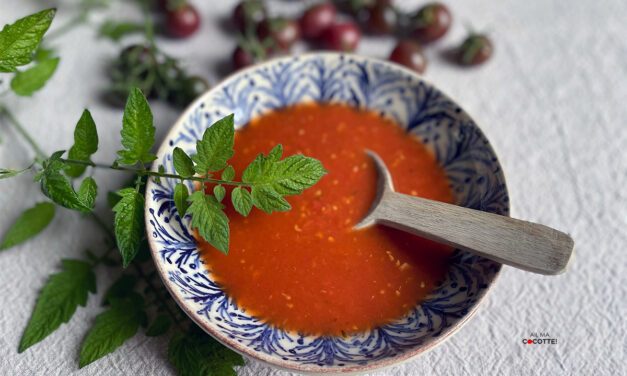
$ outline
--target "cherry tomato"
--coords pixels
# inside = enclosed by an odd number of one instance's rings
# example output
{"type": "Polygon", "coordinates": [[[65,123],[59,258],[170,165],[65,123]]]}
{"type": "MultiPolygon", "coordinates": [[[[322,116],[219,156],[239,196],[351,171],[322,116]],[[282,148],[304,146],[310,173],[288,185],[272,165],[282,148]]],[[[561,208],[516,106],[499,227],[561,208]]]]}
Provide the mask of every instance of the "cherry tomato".
{"type": "Polygon", "coordinates": [[[355,23],[348,21],[334,24],[327,28],[323,33],[321,37],[321,43],[325,48],[338,51],[351,52],[355,50],[359,43],[361,36],[360,30],[355,23]]]}
{"type": "Polygon", "coordinates": [[[189,37],[199,29],[201,21],[200,16],[196,8],[189,4],[186,4],[181,7],[167,12],[166,15],[166,28],[169,34],[174,37],[181,38],[189,37]]]}
{"type": "Polygon", "coordinates": [[[458,53],[458,61],[464,65],[477,65],[481,64],[490,58],[493,53],[493,45],[489,38],[485,35],[479,34],[470,34],[464,41],[460,47],[458,53]]]}
{"type": "Polygon", "coordinates": [[[108,73],[112,83],[111,87],[103,93],[103,98],[108,104],[118,107],[124,106],[130,87],[137,87],[148,97],[153,97],[156,95],[153,82],[146,80],[149,74],[154,68],[156,64],[156,57],[148,46],[137,44],[133,44],[125,48],[120,52],[118,57],[110,67],[108,73]]]}
{"type": "Polygon", "coordinates": [[[313,40],[321,36],[323,32],[335,22],[336,15],[337,11],[335,6],[331,2],[326,2],[314,6],[305,11],[300,20],[300,28],[303,36],[308,39],[313,40]]]}
{"type": "Polygon", "coordinates": [[[435,2],[424,6],[412,17],[412,22],[414,30],[413,33],[422,43],[427,43],[432,42],[442,37],[450,28],[452,21],[452,17],[450,12],[444,4],[435,2]]]}
{"type": "Polygon", "coordinates": [[[248,29],[253,30],[266,18],[267,12],[263,2],[259,0],[246,0],[239,3],[233,10],[232,19],[238,29],[242,32],[248,31],[248,29]]]}
{"type": "Polygon", "coordinates": [[[163,12],[165,12],[177,9],[187,4],[187,0],[157,0],[157,9],[163,12]]]}
{"type": "Polygon", "coordinates": [[[391,53],[389,59],[391,61],[409,68],[419,73],[423,73],[427,66],[427,61],[419,44],[409,40],[403,40],[398,42],[398,43],[391,53]]]}
{"type": "Polygon", "coordinates": [[[281,17],[268,19],[261,22],[257,29],[257,37],[263,42],[269,37],[273,42],[273,47],[283,50],[288,50],[292,45],[295,42],[300,38],[300,29],[297,22],[281,17]]]}
{"type": "Polygon", "coordinates": [[[364,23],[368,32],[380,35],[393,33],[396,28],[398,18],[398,14],[395,8],[390,3],[378,3],[371,7],[366,9],[363,16],[365,19],[364,23]]]}
{"type": "Polygon", "coordinates": [[[232,60],[233,66],[236,70],[254,64],[256,60],[252,53],[240,46],[237,46],[233,52],[232,56],[232,60]]]}

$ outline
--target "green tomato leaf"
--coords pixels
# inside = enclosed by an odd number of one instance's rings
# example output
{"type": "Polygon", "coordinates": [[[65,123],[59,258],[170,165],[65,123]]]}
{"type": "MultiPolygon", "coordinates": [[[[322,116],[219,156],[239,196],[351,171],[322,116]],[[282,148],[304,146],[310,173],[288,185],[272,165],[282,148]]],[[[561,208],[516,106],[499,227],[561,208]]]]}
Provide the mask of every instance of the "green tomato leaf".
{"type": "Polygon", "coordinates": [[[257,187],[263,187],[267,189],[271,189],[282,195],[289,195],[300,194],[304,190],[316,184],[327,172],[319,160],[301,155],[293,155],[281,160],[275,160],[276,152],[273,156],[265,157],[262,153],[247,167],[242,176],[243,181],[257,187]]]}
{"type": "Polygon", "coordinates": [[[89,292],[96,293],[96,279],[90,264],[79,260],[62,260],[63,271],[53,274],[41,291],[31,317],[21,339],[18,351],[20,353],[42,340],[54,331],[62,324],[68,322],[76,310],[78,306],[85,306],[89,292]]]}
{"type": "Polygon", "coordinates": [[[271,188],[262,186],[253,186],[251,193],[254,206],[269,214],[270,214],[276,211],[282,212],[283,211],[288,211],[291,209],[291,205],[287,202],[283,196],[271,188]]]}
{"type": "Polygon", "coordinates": [[[186,333],[176,333],[171,339],[168,346],[168,358],[171,364],[173,364],[180,376],[195,376],[199,375],[208,376],[236,376],[237,374],[233,367],[244,365],[244,360],[240,355],[222,345],[210,336],[195,328],[186,333]]]}
{"type": "Polygon", "coordinates": [[[182,218],[184,217],[188,207],[189,206],[187,201],[189,194],[188,189],[186,185],[182,183],[178,183],[175,187],[174,192],[174,202],[180,217],[182,218]]]}
{"type": "Polygon", "coordinates": [[[48,80],[52,77],[57,68],[60,58],[52,58],[54,59],[45,60],[24,71],[18,71],[10,82],[11,89],[18,95],[23,96],[30,96],[35,92],[43,88],[48,80]]]}
{"type": "Polygon", "coordinates": [[[18,20],[14,24],[6,25],[0,32],[0,72],[11,72],[15,71],[16,67],[26,65],[32,61],[34,52],[36,51],[44,35],[48,29],[56,13],[56,9],[49,9],[27,16],[18,20]]]}
{"type": "Polygon", "coordinates": [[[228,165],[223,171],[221,177],[221,179],[227,181],[231,181],[234,179],[235,175],[235,171],[233,167],[234,166],[228,165]]]}
{"type": "Polygon", "coordinates": [[[241,187],[237,187],[233,189],[231,195],[231,199],[234,209],[243,216],[248,216],[253,206],[253,201],[252,197],[250,193],[246,188],[241,187]]]}
{"type": "Polygon", "coordinates": [[[144,30],[144,25],[136,23],[126,22],[118,22],[110,20],[106,20],[101,26],[99,30],[99,36],[104,37],[116,42],[120,40],[124,37],[131,34],[140,32],[144,30]]]}
{"type": "Polygon", "coordinates": [[[129,297],[132,293],[137,283],[137,279],[135,276],[127,274],[122,274],[109,288],[104,295],[102,304],[104,305],[111,304],[112,301],[116,299],[120,299],[129,297]]]}
{"type": "Polygon", "coordinates": [[[205,175],[209,172],[218,171],[226,167],[227,161],[233,156],[234,152],[233,148],[234,144],[234,115],[232,114],[219,120],[205,130],[202,140],[197,140],[196,149],[197,154],[191,157],[196,164],[195,169],[198,174],[205,175]]]}
{"type": "Polygon", "coordinates": [[[155,160],[156,156],[150,152],[155,141],[155,128],[153,122],[153,116],[147,100],[141,91],[136,88],[132,88],[128,98],[124,112],[123,121],[123,126],[121,132],[121,143],[125,150],[118,151],[118,161],[120,164],[133,165],[140,162],[145,163],[149,163],[155,160]]]}
{"type": "Polygon", "coordinates": [[[173,152],[173,162],[176,172],[180,175],[184,177],[190,177],[194,175],[194,164],[191,158],[180,148],[176,147],[173,152]]]}
{"type": "Polygon", "coordinates": [[[280,144],[278,144],[270,151],[267,158],[273,161],[276,162],[280,160],[283,154],[283,146],[280,144]]]}
{"type": "Polygon", "coordinates": [[[144,223],[144,197],[133,188],[125,188],[117,192],[121,199],[115,206],[113,210],[115,214],[114,219],[114,230],[118,248],[122,257],[123,266],[127,267],[137,254],[144,234],[143,227],[144,223]]]}
{"type": "Polygon", "coordinates": [[[55,207],[52,203],[44,202],[38,204],[22,213],[5,234],[0,245],[0,250],[8,249],[29,239],[37,235],[45,229],[53,219],[55,212],[55,207]]]}
{"type": "Polygon", "coordinates": [[[161,314],[154,321],[148,328],[146,332],[146,336],[153,337],[159,336],[164,334],[168,331],[172,324],[172,322],[169,316],[161,314]]]}
{"type": "Polygon", "coordinates": [[[83,212],[90,212],[93,207],[83,201],[76,192],[69,181],[61,172],[67,165],[60,159],[64,152],[60,151],[54,153],[49,159],[43,162],[43,169],[35,178],[41,182],[42,192],[54,202],[66,208],[83,212]]]}
{"type": "Polygon", "coordinates": [[[222,202],[226,194],[226,192],[225,188],[221,185],[216,185],[215,187],[214,185],[213,191],[214,195],[218,202],[222,202]]]}
{"type": "MultiPolygon", "coordinates": [[[[70,149],[68,153],[68,159],[78,160],[82,161],[91,162],[91,157],[98,149],[98,145],[99,141],[96,126],[91,114],[88,110],[84,110],[81,117],[76,125],[74,132],[74,144],[70,149]]],[[[77,177],[83,174],[87,166],[72,164],[67,167],[65,171],[68,176],[73,177],[77,177]]]]}
{"type": "Polygon", "coordinates": [[[228,255],[229,241],[229,220],[223,210],[223,205],[218,202],[215,197],[209,195],[205,195],[203,191],[197,191],[189,196],[188,200],[191,204],[186,212],[192,216],[191,226],[198,229],[199,235],[214,247],[224,253],[228,255]]]}
{"type": "Polygon", "coordinates": [[[93,326],[87,335],[82,344],[79,357],[79,369],[93,362],[114,351],[119,347],[127,340],[135,335],[139,327],[147,320],[143,305],[143,301],[139,295],[135,294],[136,296],[123,299],[113,299],[110,308],[97,316],[93,326]]]}
{"type": "Polygon", "coordinates": [[[242,181],[252,186],[251,193],[254,206],[268,213],[290,210],[290,205],[283,196],[298,194],[317,183],[327,172],[318,160],[300,155],[292,155],[280,161],[283,152],[282,145],[277,145],[267,157],[261,154],[244,170],[242,181]]]}
{"type": "Polygon", "coordinates": [[[92,177],[86,177],[82,182],[79,188],[78,195],[79,199],[82,201],[85,206],[90,208],[92,211],[95,205],[95,201],[97,196],[97,184],[92,177]]]}

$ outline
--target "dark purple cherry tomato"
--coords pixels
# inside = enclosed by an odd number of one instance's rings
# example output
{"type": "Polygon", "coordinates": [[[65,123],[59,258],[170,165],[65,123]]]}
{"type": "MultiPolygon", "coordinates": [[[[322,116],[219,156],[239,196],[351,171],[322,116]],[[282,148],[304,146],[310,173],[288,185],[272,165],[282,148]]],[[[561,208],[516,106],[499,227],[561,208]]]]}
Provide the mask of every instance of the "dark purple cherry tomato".
{"type": "Polygon", "coordinates": [[[493,45],[489,38],[485,35],[477,34],[470,34],[464,41],[460,47],[458,53],[458,60],[463,65],[477,65],[481,64],[490,58],[493,53],[493,45]]]}
{"type": "Polygon", "coordinates": [[[450,28],[452,21],[451,13],[445,5],[441,3],[434,2],[426,5],[420,9],[412,18],[413,34],[423,43],[430,43],[442,37],[450,28]]]}
{"type": "Polygon", "coordinates": [[[389,59],[391,61],[409,68],[419,73],[424,73],[427,66],[427,61],[419,44],[409,40],[403,40],[399,42],[391,53],[389,59]]]}
{"type": "Polygon", "coordinates": [[[300,19],[300,27],[303,37],[307,39],[314,40],[320,37],[325,30],[332,25],[335,21],[337,11],[335,6],[329,2],[318,4],[306,10],[300,19]]]}
{"type": "Polygon", "coordinates": [[[166,12],[166,28],[169,35],[179,38],[185,38],[190,36],[198,30],[200,26],[201,19],[199,14],[195,7],[189,4],[187,4],[176,9],[166,12]]]}
{"type": "Polygon", "coordinates": [[[300,29],[298,23],[292,20],[281,17],[277,17],[262,21],[257,28],[257,35],[260,41],[264,42],[268,37],[273,42],[273,46],[281,50],[288,50],[300,37],[300,29]]]}
{"type": "Polygon", "coordinates": [[[232,59],[233,67],[237,70],[253,64],[257,61],[253,54],[249,51],[238,45],[233,52],[232,59]]]}
{"type": "Polygon", "coordinates": [[[368,32],[374,34],[380,35],[389,34],[395,31],[397,24],[398,14],[395,8],[391,4],[382,2],[376,4],[372,7],[365,10],[363,17],[365,18],[364,23],[368,32]]]}
{"type": "Polygon", "coordinates": [[[232,19],[239,31],[244,32],[249,31],[249,29],[254,31],[258,24],[262,22],[266,18],[267,12],[263,2],[259,0],[244,0],[237,5],[233,10],[232,19]]]}
{"type": "Polygon", "coordinates": [[[334,24],[327,28],[323,33],[320,40],[324,48],[337,51],[352,52],[357,48],[361,37],[361,32],[357,25],[352,22],[348,21],[334,24]]]}

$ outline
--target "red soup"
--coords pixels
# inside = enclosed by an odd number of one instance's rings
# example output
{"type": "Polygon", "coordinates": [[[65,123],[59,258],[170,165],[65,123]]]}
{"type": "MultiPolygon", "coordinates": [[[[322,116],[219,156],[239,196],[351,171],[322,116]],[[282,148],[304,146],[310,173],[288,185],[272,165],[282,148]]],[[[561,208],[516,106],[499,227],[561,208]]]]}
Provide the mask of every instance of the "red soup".
{"type": "Polygon", "coordinates": [[[236,153],[231,162],[237,171],[241,171],[260,153],[267,153],[275,144],[282,143],[286,155],[301,153],[319,159],[329,172],[318,184],[298,196],[288,197],[292,211],[268,215],[256,209],[246,218],[240,216],[231,207],[227,208],[231,229],[230,252],[224,255],[207,244],[202,244],[203,258],[216,279],[241,308],[277,327],[306,334],[340,335],[367,330],[400,318],[429,293],[446,272],[450,248],[398,231],[378,226],[356,231],[351,228],[367,213],[375,195],[377,175],[374,165],[363,150],[370,149],[378,153],[390,169],[397,190],[404,193],[452,203],[452,197],[445,174],[421,142],[390,121],[374,113],[336,104],[303,104],[280,110],[258,117],[236,134],[235,145],[236,153]]]}

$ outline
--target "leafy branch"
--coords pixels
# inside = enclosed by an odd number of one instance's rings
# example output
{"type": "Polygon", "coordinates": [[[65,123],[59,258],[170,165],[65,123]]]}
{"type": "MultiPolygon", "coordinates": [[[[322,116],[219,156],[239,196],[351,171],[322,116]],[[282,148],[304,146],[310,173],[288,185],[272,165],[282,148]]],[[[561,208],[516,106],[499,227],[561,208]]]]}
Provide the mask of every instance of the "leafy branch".
{"type": "Polygon", "coordinates": [[[243,182],[232,181],[207,177],[195,176],[190,176],[161,172],[156,172],[143,168],[139,169],[120,165],[116,163],[111,164],[97,163],[88,161],[84,161],[72,159],[67,159],[61,158],[62,161],[69,166],[79,166],[100,168],[131,172],[139,176],[147,176],[161,178],[168,178],[182,180],[194,181],[204,183],[222,184],[236,186],[249,186],[251,185],[243,182]]]}
{"type": "MultiPolygon", "coordinates": [[[[118,106],[125,104],[121,101],[127,97],[132,89],[138,87],[147,97],[163,100],[180,107],[184,107],[201,94],[209,89],[209,83],[202,77],[189,74],[179,60],[171,56],[160,49],[155,40],[155,28],[154,15],[150,13],[155,7],[156,0],[138,0],[137,4],[141,9],[143,16],[143,22],[121,21],[118,15],[102,23],[98,31],[99,36],[117,43],[122,41],[127,36],[138,34],[142,37],[143,42],[124,47],[108,69],[111,83],[105,92],[105,97],[109,103],[118,106]]],[[[169,4],[172,0],[163,0],[169,4]]]]}
{"type": "MultiPolygon", "coordinates": [[[[233,366],[243,365],[242,358],[198,330],[191,321],[181,322],[182,313],[171,306],[163,287],[154,282],[156,272],[146,273],[141,264],[150,260],[144,229],[144,196],[142,191],[146,178],[178,180],[172,197],[179,217],[189,217],[191,227],[197,229],[199,235],[220,251],[227,253],[229,246],[229,221],[224,211],[228,194],[224,186],[233,186],[230,196],[230,203],[240,215],[247,216],[254,207],[269,213],[291,209],[286,196],[298,194],[315,184],[326,172],[318,160],[300,155],[293,155],[282,159],[283,149],[279,144],[266,155],[260,154],[241,174],[241,181],[235,180],[236,171],[228,162],[234,153],[234,117],[230,115],[220,120],[207,129],[191,154],[177,147],[173,152],[174,173],[166,173],[163,166],[150,167],[157,157],[151,152],[156,138],[152,113],[145,97],[139,89],[132,88],[127,100],[122,121],[121,144],[117,159],[110,164],[94,162],[91,157],[98,151],[99,141],[96,123],[88,110],[84,111],[76,124],[73,143],[67,150],[60,150],[48,155],[7,107],[0,105],[0,119],[5,119],[30,146],[35,155],[29,167],[20,169],[0,168],[0,180],[33,172],[42,192],[51,202],[41,202],[24,212],[5,233],[0,242],[0,250],[11,248],[32,238],[43,231],[51,223],[59,206],[79,212],[94,221],[107,236],[106,249],[99,257],[86,250],[86,260],[63,260],[59,272],[51,275],[41,292],[19,345],[19,353],[43,340],[71,318],[79,306],[85,306],[89,295],[96,292],[95,269],[101,266],[116,266],[120,264],[111,252],[118,249],[122,267],[132,266],[105,292],[105,310],[97,316],[91,329],[83,341],[79,356],[79,366],[83,367],[115,350],[144,327],[147,336],[156,336],[172,333],[169,345],[168,357],[182,375],[233,374],[233,366]],[[95,212],[98,184],[92,176],[81,178],[89,168],[103,168],[131,172],[137,177],[133,183],[108,195],[114,215],[113,231],[95,212]],[[190,193],[184,181],[200,182],[200,190],[190,193]],[[145,285],[143,294],[137,291],[138,280],[145,285]]],[[[43,87],[54,73],[60,60],[41,47],[42,39],[54,18],[55,10],[50,9],[23,18],[0,30],[0,71],[12,73],[11,90],[18,95],[31,95],[43,87]]]]}
{"type": "Polygon", "coordinates": [[[24,66],[30,64],[36,57],[35,53],[39,47],[43,36],[49,28],[56,13],[56,9],[48,9],[23,18],[10,25],[6,25],[0,32],[0,72],[13,73],[14,75],[11,81],[11,88],[16,95],[29,96],[44,86],[47,81],[54,73],[59,62],[59,58],[46,57],[27,69],[19,70],[24,66]]]}

